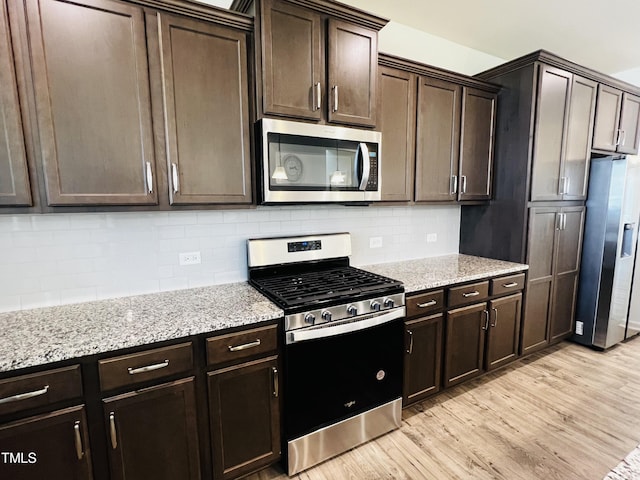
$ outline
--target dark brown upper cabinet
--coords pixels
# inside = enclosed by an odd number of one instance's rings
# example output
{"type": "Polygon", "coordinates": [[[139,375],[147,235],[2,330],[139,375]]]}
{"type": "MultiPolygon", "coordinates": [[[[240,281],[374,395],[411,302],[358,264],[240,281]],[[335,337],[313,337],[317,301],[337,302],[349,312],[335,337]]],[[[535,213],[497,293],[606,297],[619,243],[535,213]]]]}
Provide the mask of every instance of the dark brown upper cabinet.
{"type": "Polygon", "coordinates": [[[151,111],[144,16],[141,8],[129,4],[106,0],[81,0],[74,2],[59,0],[27,0],[27,12],[40,144],[40,155],[44,170],[48,205],[113,205],[156,204],[158,200],[156,184],[156,166],[151,125],[151,111]]]}
{"type": "Polygon", "coordinates": [[[580,200],[586,198],[586,191],[589,161],[591,153],[591,132],[593,128],[597,83],[580,77],[564,70],[546,65],[541,65],[539,71],[537,104],[531,186],[531,201],[560,200],[580,200]]]}
{"type": "Polygon", "coordinates": [[[0,205],[25,206],[32,205],[32,201],[30,187],[21,114],[19,101],[10,27],[6,2],[2,0],[0,4],[0,83],[2,87],[0,91],[0,205]]]}
{"type": "Polygon", "coordinates": [[[637,154],[639,150],[640,136],[640,97],[600,83],[598,87],[598,96],[595,126],[593,134],[593,149],[598,150],[630,154],[637,154]]]}
{"type": "Polygon", "coordinates": [[[378,128],[382,133],[383,138],[382,147],[381,191],[382,201],[411,201],[413,197],[415,145],[417,75],[388,67],[380,66],[379,87],[378,128]]]}
{"type": "MultiPolygon", "coordinates": [[[[255,4],[257,40],[256,52],[258,71],[263,76],[256,86],[259,110],[258,115],[275,115],[302,119],[371,127],[376,126],[377,92],[377,33],[388,21],[347,6],[312,0],[257,0],[255,4]]],[[[247,12],[252,2],[236,2],[231,7],[247,12]]]]}
{"type": "Polygon", "coordinates": [[[246,37],[244,32],[215,24],[158,13],[167,153],[167,167],[169,174],[170,200],[172,204],[248,204],[252,202],[250,133],[248,95],[248,63],[246,37]]]}

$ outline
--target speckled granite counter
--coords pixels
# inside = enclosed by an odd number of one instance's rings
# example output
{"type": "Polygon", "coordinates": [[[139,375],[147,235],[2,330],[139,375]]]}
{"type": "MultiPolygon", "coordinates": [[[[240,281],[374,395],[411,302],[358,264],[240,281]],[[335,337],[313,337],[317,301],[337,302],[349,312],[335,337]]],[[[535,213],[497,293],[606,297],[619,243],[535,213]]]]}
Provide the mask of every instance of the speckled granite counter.
{"type": "Polygon", "coordinates": [[[55,307],[0,313],[0,372],[12,370],[137,346],[276,319],[282,316],[283,312],[246,283],[236,283],[208,287],[136,296],[55,307]]]}
{"type": "Polygon", "coordinates": [[[415,292],[495,276],[518,272],[528,269],[528,265],[460,254],[442,256],[422,259],[365,266],[360,268],[404,282],[406,293],[415,292]]]}

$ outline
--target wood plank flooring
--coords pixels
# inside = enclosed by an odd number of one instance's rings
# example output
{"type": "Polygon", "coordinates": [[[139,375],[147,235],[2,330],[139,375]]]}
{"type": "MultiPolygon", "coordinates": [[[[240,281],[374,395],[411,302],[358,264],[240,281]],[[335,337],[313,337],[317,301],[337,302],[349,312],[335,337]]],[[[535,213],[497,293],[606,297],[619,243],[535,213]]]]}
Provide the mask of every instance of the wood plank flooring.
{"type": "MultiPolygon", "coordinates": [[[[640,442],[640,338],[636,337],[605,352],[600,352],[566,342],[520,360],[500,370],[446,391],[403,412],[403,423],[400,429],[292,477],[300,480],[449,479],[498,479],[513,480],[562,479],[600,479],[640,442]]],[[[288,478],[279,465],[247,477],[251,480],[282,480],[288,478]]]]}

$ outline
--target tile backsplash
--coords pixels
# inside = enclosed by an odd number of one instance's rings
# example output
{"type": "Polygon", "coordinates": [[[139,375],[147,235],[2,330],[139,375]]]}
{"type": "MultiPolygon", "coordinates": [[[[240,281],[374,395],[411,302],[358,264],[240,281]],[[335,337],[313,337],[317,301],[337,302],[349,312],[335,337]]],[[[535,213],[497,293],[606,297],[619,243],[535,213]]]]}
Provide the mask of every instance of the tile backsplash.
{"type": "Polygon", "coordinates": [[[460,206],[358,207],[324,205],[320,206],[260,207],[250,210],[28,215],[0,215],[0,308],[1,312],[169,290],[173,290],[247,280],[246,243],[247,238],[317,233],[348,232],[352,234],[352,262],[354,266],[457,253],[459,245],[460,206]],[[197,251],[201,253],[201,264],[179,266],[179,253],[197,251]],[[375,248],[369,246],[380,242],[376,237],[382,237],[382,246],[375,248]]]}

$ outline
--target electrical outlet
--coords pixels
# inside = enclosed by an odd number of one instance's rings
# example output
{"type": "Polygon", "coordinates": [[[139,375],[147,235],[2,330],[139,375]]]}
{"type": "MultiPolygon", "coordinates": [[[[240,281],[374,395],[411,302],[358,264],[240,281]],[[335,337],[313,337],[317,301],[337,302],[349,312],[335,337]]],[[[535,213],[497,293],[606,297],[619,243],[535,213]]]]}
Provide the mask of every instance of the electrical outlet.
{"type": "Polygon", "coordinates": [[[381,237],[370,237],[370,248],[381,248],[383,244],[383,238],[381,237]]]}
{"type": "Polygon", "coordinates": [[[427,236],[426,240],[428,243],[432,243],[437,241],[437,234],[435,233],[429,233],[431,234],[427,234],[427,236]]]}
{"type": "Polygon", "coordinates": [[[179,253],[179,265],[192,265],[201,263],[201,255],[199,250],[195,252],[189,252],[179,253]]]}
{"type": "Polygon", "coordinates": [[[575,331],[576,335],[583,335],[583,329],[584,325],[583,322],[579,321],[576,321],[575,331]]]}

